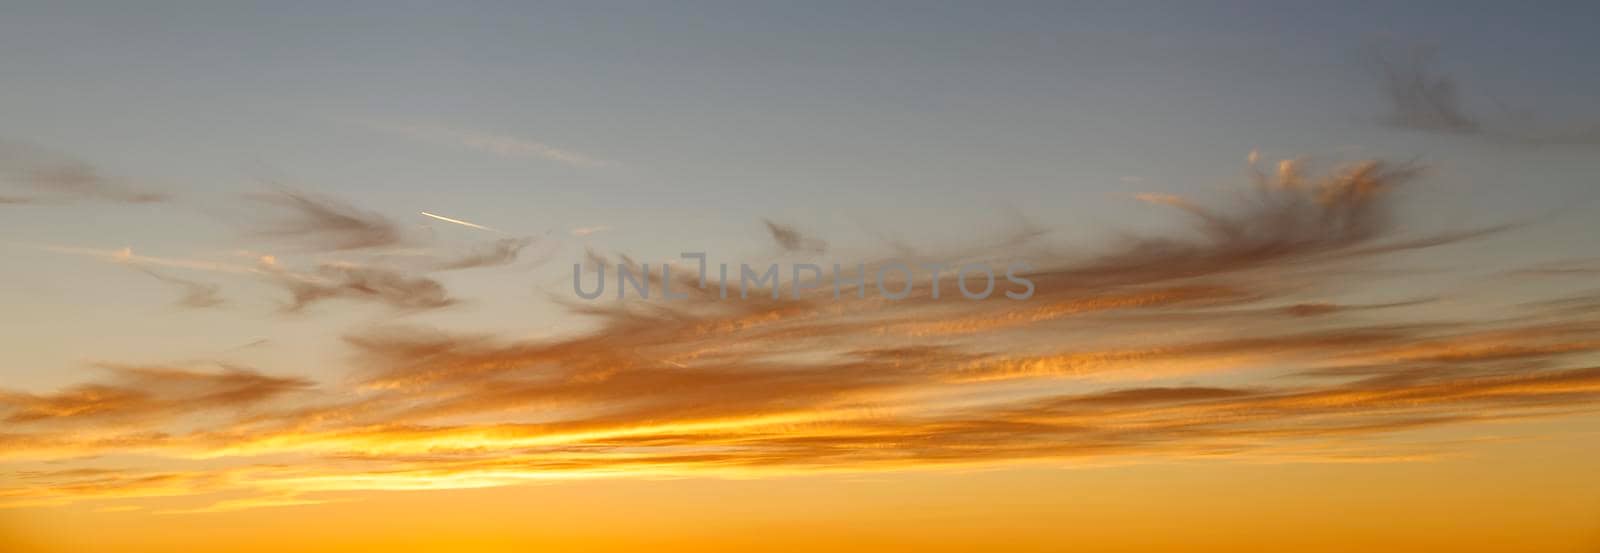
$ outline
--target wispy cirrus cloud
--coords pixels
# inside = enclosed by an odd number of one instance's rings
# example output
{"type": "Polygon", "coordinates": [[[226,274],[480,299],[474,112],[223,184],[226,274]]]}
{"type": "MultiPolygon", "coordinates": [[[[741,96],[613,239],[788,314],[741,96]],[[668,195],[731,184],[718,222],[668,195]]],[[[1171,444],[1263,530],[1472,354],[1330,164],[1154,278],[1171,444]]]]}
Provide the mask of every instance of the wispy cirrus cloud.
{"type": "Polygon", "coordinates": [[[310,383],[300,379],[268,376],[247,368],[223,366],[220,371],[203,371],[180,367],[127,365],[102,363],[96,366],[109,374],[110,378],[102,382],[77,386],[52,394],[0,393],[0,407],[7,423],[52,426],[104,425],[109,427],[161,423],[194,413],[213,410],[233,411],[256,405],[309,388],[310,383]]]}
{"type": "MultiPolygon", "coordinates": [[[[330,492],[513,485],[545,478],[895,470],[1010,463],[1041,459],[1210,458],[1376,462],[1425,459],[1451,451],[1449,442],[1395,444],[1384,437],[1420,429],[1593,413],[1600,404],[1600,321],[1587,298],[1513,306],[1497,318],[1474,313],[1412,315],[1430,298],[1361,302],[1344,291],[1377,285],[1382,276],[1351,277],[1350,268],[1483,235],[1481,228],[1408,236],[1395,221],[1393,191],[1422,175],[1414,168],[1370,161],[1318,174],[1295,162],[1252,174],[1258,188],[1221,207],[1180,197],[1150,197],[1191,220],[1184,233],[1127,236],[1088,256],[1030,252],[1037,292],[1031,300],[934,301],[926,278],[904,302],[814,292],[722,302],[697,287],[693,271],[673,277],[689,299],[571,304],[594,324],[557,338],[530,339],[385,324],[345,334],[350,361],[343,377],[319,386],[284,376],[182,372],[167,379],[125,373],[53,394],[9,393],[1,397],[0,466],[44,459],[66,462],[5,479],[0,504],[95,501],[155,494],[193,496],[201,511],[326,500],[330,492]],[[116,450],[159,456],[176,468],[158,474],[127,467],[75,473],[70,459],[116,450]],[[221,491],[244,496],[207,504],[201,496],[221,491]]],[[[454,302],[437,284],[366,266],[332,265],[307,275],[281,274],[298,307],[336,298],[367,300],[406,309],[429,309],[454,302]]],[[[1006,239],[1000,242],[1020,256],[1031,242],[1006,239]]]]}
{"type": "Polygon", "coordinates": [[[541,159],[577,167],[596,168],[611,166],[614,162],[571,150],[528,139],[480,131],[438,126],[379,124],[375,128],[408,136],[417,140],[454,147],[475,150],[506,158],[541,159]]]}
{"type": "Polygon", "coordinates": [[[1391,110],[1385,121],[1395,126],[1420,130],[1462,133],[1474,133],[1480,129],[1478,122],[1468,114],[1462,104],[1459,87],[1451,76],[1436,71],[1433,66],[1434,51],[1416,47],[1403,52],[1393,48],[1377,48],[1372,54],[1375,67],[1383,83],[1391,110]]]}
{"type": "Polygon", "coordinates": [[[156,272],[150,266],[252,275],[289,293],[290,300],[282,309],[296,313],[324,301],[338,299],[386,305],[400,311],[422,311],[447,307],[460,302],[438,281],[422,273],[502,266],[515,262],[523,250],[536,241],[533,237],[509,237],[451,252],[443,248],[399,248],[417,243],[417,238],[407,235],[399,225],[384,215],[335,199],[287,189],[251,196],[251,200],[274,206],[280,216],[248,225],[253,236],[281,239],[314,258],[313,269],[304,269],[275,255],[242,249],[232,254],[255,258],[256,264],[246,264],[202,259],[155,257],[136,254],[131,248],[112,249],[20,244],[34,249],[97,258],[109,262],[134,266],[154,277],[183,290],[177,305],[190,308],[215,307],[223,304],[219,286],[156,272]],[[356,261],[325,259],[330,254],[360,259],[356,261]]]}
{"type": "Polygon", "coordinates": [[[342,299],[383,304],[398,310],[413,311],[437,309],[453,305],[458,302],[439,281],[424,276],[407,274],[398,270],[384,267],[355,265],[347,263],[324,263],[313,272],[299,273],[273,268],[268,273],[274,282],[283,287],[291,296],[290,302],[283,307],[286,312],[299,312],[314,304],[335,299],[342,299]]]}
{"type": "Polygon", "coordinates": [[[179,289],[182,294],[176,301],[176,305],[186,308],[198,309],[218,307],[227,302],[220,296],[220,286],[215,284],[207,283],[185,279],[163,274],[146,268],[140,268],[141,271],[161,281],[179,289]]]}
{"type": "Polygon", "coordinates": [[[808,253],[819,254],[825,252],[827,248],[827,243],[821,239],[803,234],[795,227],[768,220],[762,220],[770,235],[783,251],[791,253],[808,253]]]}
{"type": "Polygon", "coordinates": [[[1439,68],[1437,52],[1431,48],[1419,46],[1403,47],[1393,44],[1374,46],[1368,50],[1372,68],[1380,82],[1388,104],[1388,112],[1383,118],[1383,122],[1396,127],[1421,131],[1482,136],[1503,141],[1536,145],[1600,145],[1600,123],[1570,125],[1565,119],[1553,124],[1539,122],[1532,112],[1514,113],[1496,99],[1500,113],[1488,116],[1469,108],[1466,92],[1455,76],[1439,68]]]}
{"type": "Polygon", "coordinates": [[[154,266],[213,272],[245,274],[258,272],[260,268],[250,265],[215,261],[206,259],[150,256],[138,254],[130,246],[117,249],[91,248],[55,245],[20,244],[19,246],[43,251],[94,258],[102,261],[140,266],[154,266]]]}
{"type": "Polygon", "coordinates": [[[399,225],[382,214],[357,208],[341,200],[281,188],[275,192],[252,195],[252,199],[264,205],[275,208],[281,218],[257,223],[252,231],[254,235],[287,240],[308,251],[337,251],[396,246],[405,243],[407,239],[399,225]]]}
{"type": "Polygon", "coordinates": [[[516,238],[504,238],[478,247],[456,257],[440,260],[431,269],[444,271],[509,265],[517,260],[522,251],[536,241],[530,237],[518,237],[516,238]]]}
{"type": "Polygon", "coordinates": [[[93,201],[120,203],[153,203],[170,200],[170,194],[145,189],[124,179],[108,176],[89,163],[46,149],[24,143],[0,140],[0,182],[16,185],[28,191],[28,195],[0,195],[0,204],[42,204],[93,201]]]}
{"type": "MultiPolygon", "coordinates": [[[[254,265],[197,259],[139,256],[130,247],[115,250],[47,245],[26,246],[45,251],[90,257],[113,263],[131,266],[155,278],[179,288],[183,292],[176,305],[189,308],[208,308],[223,305],[219,285],[172,276],[154,271],[149,267],[162,267],[250,276],[282,288],[290,294],[290,301],[283,309],[290,312],[299,312],[314,304],[333,299],[342,299],[383,304],[404,311],[436,309],[457,303],[439,281],[391,267],[362,265],[345,262],[323,262],[312,270],[290,269],[275,256],[250,252],[238,252],[257,258],[254,265]]],[[[520,247],[498,246],[451,260],[430,261],[432,270],[455,269],[501,265],[513,262],[520,247]]]]}

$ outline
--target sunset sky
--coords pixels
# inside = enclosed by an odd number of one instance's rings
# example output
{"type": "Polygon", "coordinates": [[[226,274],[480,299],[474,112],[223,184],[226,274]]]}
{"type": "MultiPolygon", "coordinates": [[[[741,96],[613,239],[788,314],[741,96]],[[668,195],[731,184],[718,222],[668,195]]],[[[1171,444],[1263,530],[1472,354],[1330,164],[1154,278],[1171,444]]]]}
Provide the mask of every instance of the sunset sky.
{"type": "Polygon", "coordinates": [[[793,3],[0,3],[0,553],[211,551],[739,551],[1305,551],[1595,552],[1600,545],[1600,103],[1594,4],[1428,3],[793,3]],[[780,296],[717,297],[716,264],[781,267],[780,296]],[[790,268],[803,264],[868,269],[868,289],[792,291],[790,268]],[[656,292],[666,263],[685,299],[616,299],[616,267],[649,265],[656,292]],[[955,268],[977,262],[1000,269],[995,295],[975,302],[956,293],[955,268]],[[869,274],[896,262],[915,267],[910,298],[889,302],[869,274]],[[574,265],[588,278],[608,266],[606,295],[587,301],[573,291],[574,265]],[[1020,261],[1034,295],[1010,300],[1003,268],[1020,261]],[[682,252],[705,252],[713,275],[705,290],[682,252]]]}

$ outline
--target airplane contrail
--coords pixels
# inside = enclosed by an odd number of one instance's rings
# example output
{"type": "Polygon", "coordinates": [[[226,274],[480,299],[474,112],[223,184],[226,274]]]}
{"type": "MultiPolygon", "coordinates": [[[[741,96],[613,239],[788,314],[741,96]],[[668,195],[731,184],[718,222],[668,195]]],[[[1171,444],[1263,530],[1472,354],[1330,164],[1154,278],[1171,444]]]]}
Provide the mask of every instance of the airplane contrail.
{"type": "Polygon", "coordinates": [[[430,213],[422,210],[420,214],[431,218],[468,227],[481,230],[505,234],[504,232],[499,230],[469,222],[430,213]]]}
{"type": "Polygon", "coordinates": [[[260,271],[255,267],[197,259],[164,258],[139,255],[134,253],[130,247],[112,250],[49,245],[14,244],[26,248],[65,254],[88,256],[115,263],[125,263],[137,265],[148,265],[217,272],[240,273],[253,273],[260,271]]]}

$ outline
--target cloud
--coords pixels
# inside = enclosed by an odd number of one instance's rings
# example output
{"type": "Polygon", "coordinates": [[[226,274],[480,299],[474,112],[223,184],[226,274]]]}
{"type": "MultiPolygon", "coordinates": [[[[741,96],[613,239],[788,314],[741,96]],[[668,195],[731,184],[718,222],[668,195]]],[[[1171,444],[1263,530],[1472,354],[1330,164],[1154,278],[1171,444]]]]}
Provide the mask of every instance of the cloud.
{"type": "Polygon", "coordinates": [[[224,263],[200,259],[173,258],[146,256],[134,253],[131,247],[125,247],[117,250],[53,245],[37,245],[21,244],[21,246],[50,252],[90,257],[113,263],[131,264],[138,266],[156,266],[225,273],[257,273],[259,269],[253,266],[229,263],[224,263]]]}
{"type": "MultiPolygon", "coordinates": [[[[1374,262],[1483,235],[1463,230],[1411,236],[1395,221],[1394,190],[1421,176],[1415,168],[1370,161],[1317,173],[1296,161],[1253,174],[1258,187],[1222,205],[1176,197],[1159,198],[1193,226],[1171,234],[1130,234],[1089,254],[1066,255],[1007,237],[998,241],[1007,250],[925,256],[940,262],[1029,254],[1038,293],[1029,301],[932,301],[929,278],[918,279],[914,296],[898,303],[831,292],[722,301],[695,286],[692,270],[673,277],[690,298],[672,301],[569,302],[586,324],[550,337],[531,338],[382,324],[345,333],[346,370],[322,385],[270,376],[113,377],[49,394],[9,392],[0,397],[0,467],[54,460],[48,471],[31,464],[30,489],[61,490],[0,496],[0,504],[93,501],[122,494],[230,494],[215,510],[321,500],[338,491],[503,486],[547,478],[706,474],[733,475],[923,469],[1035,460],[1190,458],[1340,462],[1410,462],[1450,452],[1453,443],[1389,439],[1401,431],[1594,413],[1600,402],[1600,321],[1587,296],[1492,311],[1412,311],[1427,300],[1374,301],[1369,294],[1394,276],[1362,270],[1374,262]],[[74,458],[114,451],[159,457],[174,469],[157,475],[118,465],[114,474],[77,473],[74,458]],[[219,470],[265,459],[272,465],[219,470]]],[[[328,263],[310,274],[263,268],[293,295],[291,310],[338,298],[427,310],[455,302],[437,282],[381,268],[328,263]]]]}
{"type": "Polygon", "coordinates": [[[342,299],[383,304],[395,309],[409,311],[438,309],[458,303],[438,281],[423,276],[411,276],[389,268],[363,266],[344,263],[323,263],[314,273],[304,274],[278,269],[268,273],[272,280],[290,293],[291,299],[284,309],[290,312],[299,312],[314,304],[333,299],[342,299]]]}
{"type": "Polygon", "coordinates": [[[120,179],[101,174],[97,168],[85,162],[30,145],[0,140],[0,180],[18,184],[34,193],[30,196],[0,196],[0,204],[61,203],[79,201],[97,201],[117,203],[150,203],[166,201],[171,197],[165,193],[143,190],[120,179]]]}
{"type": "MultiPolygon", "coordinates": [[[[1383,120],[1392,126],[1423,131],[1482,136],[1496,140],[1535,145],[1600,145],[1600,124],[1587,123],[1568,128],[1552,128],[1535,120],[1532,113],[1516,113],[1501,117],[1487,118],[1471,113],[1464,104],[1462,88],[1454,77],[1437,69],[1435,50],[1415,45],[1408,48],[1387,44],[1368,49],[1374,73],[1378,76],[1388,103],[1388,111],[1383,120]]],[[[1512,112],[1498,100],[1504,112],[1512,112]]]]}
{"type": "Polygon", "coordinates": [[[434,270],[456,270],[507,265],[516,261],[521,251],[535,241],[530,237],[500,239],[457,258],[443,261],[434,266],[434,270]]]}
{"type": "Polygon", "coordinates": [[[1442,234],[1403,241],[1382,242],[1394,229],[1389,198],[1393,190],[1421,176],[1420,168],[1375,161],[1350,164],[1314,178],[1305,176],[1299,162],[1285,161],[1272,176],[1258,170],[1252,173],[1257,185],[1230,210],[1208,208],[1174,195],[1142,194],[1140,200],[1173,206],[1188,214],[1194,223],[1193,231],[1180,239],[1162,236],[1129,236],[1118,246],[1089,261],[1061,264],[1033,273],[1041,289],[1067,291],[1099,286],[1146,284],[1270,268],[1284,269],[1308,266],[1451,243],[1496,230],[1492,228],[1442,234]]]}
{"type": "Polygon", "coordinates": [[[175,304],[182,307],[198,309],[222,306],[226,301],[219,296],[220,286],[214,284],[198,282],[165,275],[141,267],[141,271],[163,282],[174,286],[180,289],[182,294],[175,304]]]}
{"type": "Polygon", "coordinates": [[[1391,108],[1386,122],[1399,127],[1430,131],[1473,133],[1479,130],[1479,124],[1466,113],[1461,105],[1458,86],[1450,76],[1437,73],[1432,69],[1433,51],[1416,47],[1402,53],[1392,49],[1374,49],[1373,60],[1382,81],[1391,108]]]}
{"type": "Polygon", "coordinates": [[[120,426],[165,423],[185,415],[214,410],[234,411],[264,404],[272,400],[309,387],[311,383],[300,379],[268,376],[247,368],[224,366],[221,371],[204,372],[178,367],[99,364],[99,368],[109,373],[111,378],[107,382],[76,386],[55,394],[38,395],[13,392],[0,392],[0,415],[8,424],[33,426],[46,425],[55,428],[90,425],[120,426]]]}
{"type": "Polygon", "coordinates": [[[594,168],[610,166],[613,162],[539,142],[515,137],[469,130],[433,126],[411,125],[381,125],[377,128],[407,135],[418,140],[476,150],[507,158],[537,158],[577,167],[594,168]]]}
{"type": "Polygon", "coordinates": [[[763,220],[772,238],[786,252],[796,252],[820,254],[826,251],[828,245],[825,241],[812,237],[804,235],[792,226],[776,223],[770,220],[763,220]]]}
{"type": "Polygon", "coordinates": [[[290,240],[311,251],[335,251],[385,247],[399,245],[406,241],[400,227],[388,218],[373,212],[361,210],[338,200],[289,190],[280,190],[273,193],[256,195],[253,199],[278,209],[286,216],[278,220],[266,223],[255,231],[259,235],[290,240]]]}
{"type": "Polygon", "coordinates": [[[1510,271],[1507,276],[1520,277],[1581,277],[1600,274],[1600,259],[1573,259],[1542,263],[1510,271]]]}

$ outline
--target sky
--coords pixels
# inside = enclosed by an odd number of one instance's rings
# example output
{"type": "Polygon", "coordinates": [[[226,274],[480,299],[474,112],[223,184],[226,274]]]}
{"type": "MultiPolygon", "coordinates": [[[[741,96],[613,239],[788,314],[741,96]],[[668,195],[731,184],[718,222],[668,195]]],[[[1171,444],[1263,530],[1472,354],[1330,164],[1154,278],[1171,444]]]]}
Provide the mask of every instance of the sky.
{"type": "Polygon", "coordinates": [[[18,3],[0,6],[0,306],[0,550],[29,552],[212,549],[276,551],[968,551],[1240,551],[1591,551],[1600,546],[1600,478],[1593,477],[1600,393],[1599,222],[1600,74],[1592,70],[1594,6],[1581,3],[804,3],[18,3]],[[875,287],[794,291],[794,267],[877,271],[896,262],[913,266],[910,297],[895,302],[875,287]],[[780,267],[780,286],[726,299],[713,293],[717,264],[780,267]],[[618,268],[645,265],[688,295],[616,298],[618,268]],[[971,263],[999,269],[995,294],[977,301],[956,294],[956,268],[971,263]],[[572,287],[604,266],[612,280],[601,299],[582,299],[572,287]],[[686,251],[705,253],[713,284],[702,291],[686,251]]]}

